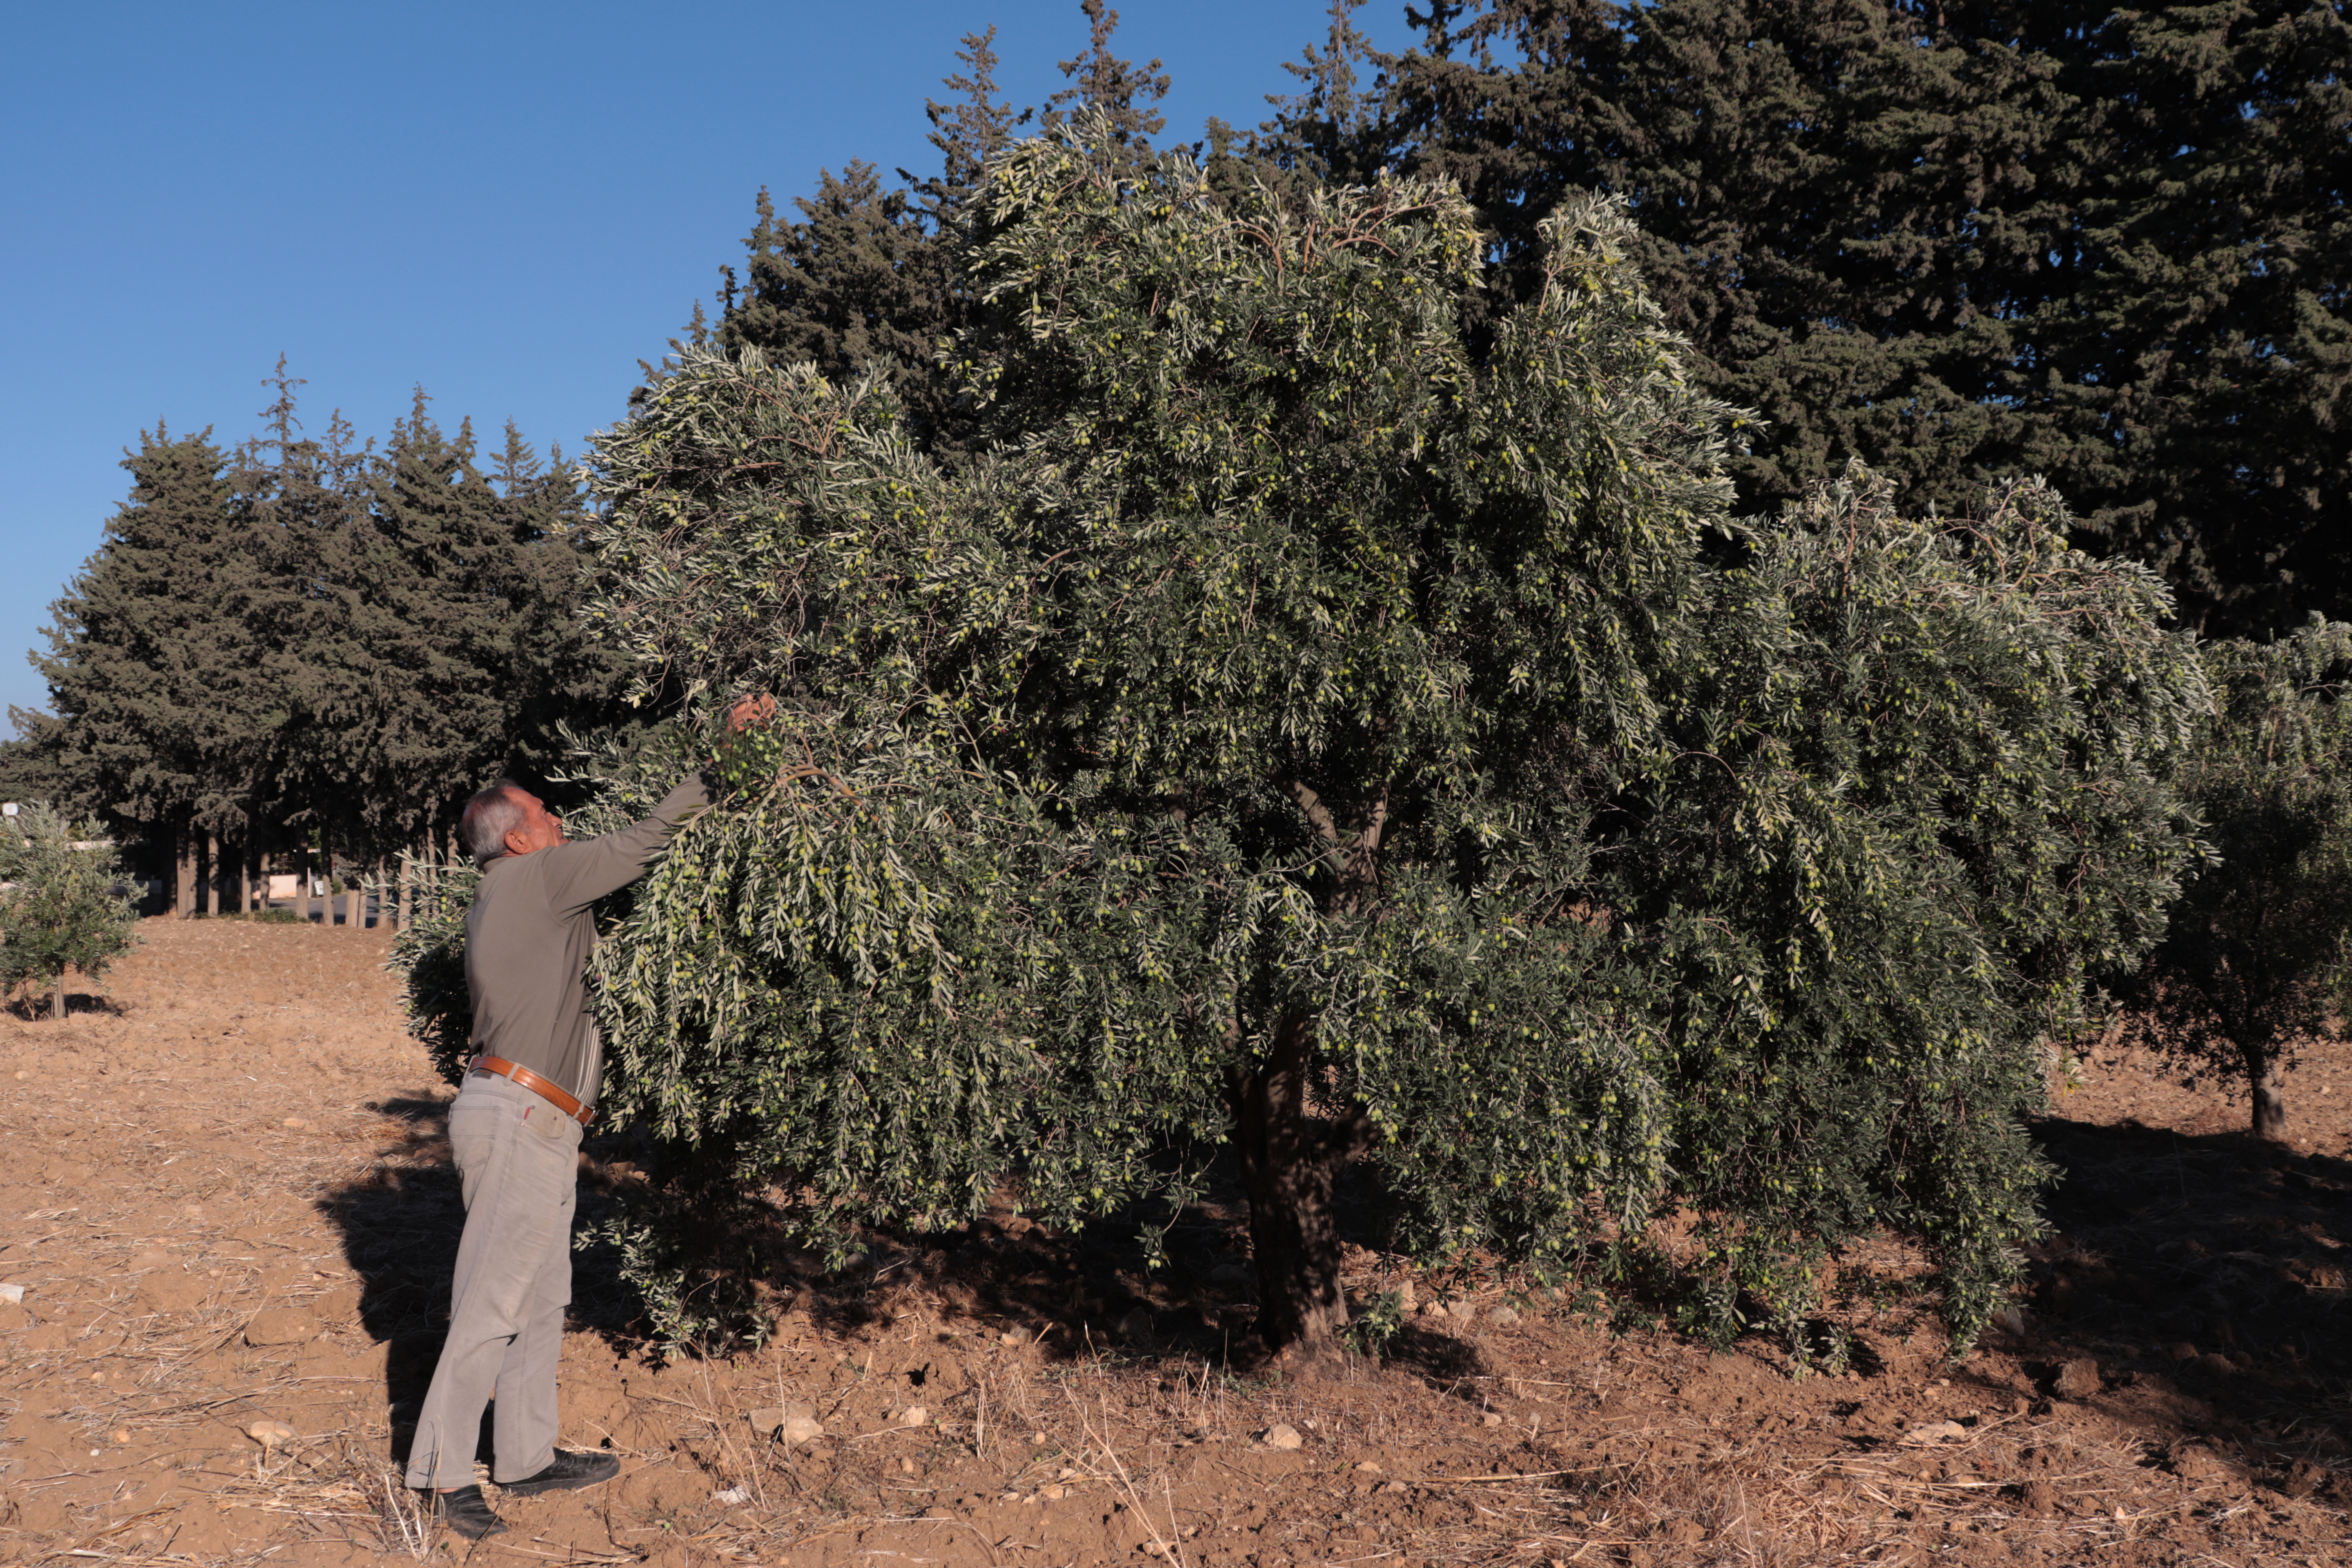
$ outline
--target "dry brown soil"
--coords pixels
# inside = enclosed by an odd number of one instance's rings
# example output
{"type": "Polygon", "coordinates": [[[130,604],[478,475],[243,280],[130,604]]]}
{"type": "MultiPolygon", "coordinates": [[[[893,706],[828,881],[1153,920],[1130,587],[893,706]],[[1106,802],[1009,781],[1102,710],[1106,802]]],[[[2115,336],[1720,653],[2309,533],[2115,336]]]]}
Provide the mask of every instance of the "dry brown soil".
{"type": "MultiPolygon", "coordinates": [[[[1239,1355],[1251,1311],[1231,1212],[1213,1208],[1180,1237],[1175,1267],[1148,1279],[1118,1244],[1060,1240],[1004,1215],[934,1242],[882,1242],[848,1274],[782,1273],[779,1334],[759,1352],[663,1362],[642,1339],[605,1254],[588,1250],[563,1368],[566,1440],[619,1453],[623,1479],[601,1489],[502,1504],[515,1529],[476,1548],[420,1530],[393,1460],[431,1363],[458,1215],[440,1123],[449,1092],[401,1032],[379,931],[152,920],[144,948],[60,1023],[0,1017],[0,1281],[23,1286],[22,1306],[0,1304],[0,1560],[79,1564],[305,1563],[436,1555],[492,1563],[1036,1565],[1108,1563],[1742,1563],[2319,1564],[2349,1562],[2345,1244],[2352,1238],[2352,1058],[2323,1055],[2291,1081],[2299,1148],[2257,1146],[2234,1131],[2242,1110],[2168,1084],[2145,1060],[2095,1058],[2037,1132],[2065,1174],[2017,1324],[1959,1363],[1947,1361],[1912,1256],[1889,1245],[1848,1258],[1825,1323],[1852,1333],[1851,1371],[1800,1376],[1762,1336],[1716,1355],[1663,1331],[1610,1331],[1494,1277],[1410,1275],[1371,1252],[1353,1255],[1354,1285],[1456,1307],[1413,1316],[1389,1362],[1333,1379],[1294,1381],[1239,1355]],[[751,1426],[747,1412],[800,1403],[824,1420],[822,1438],[788,1447],[751,1426]],[[268,1421],[291,1429],[264,1447],[248,1432],[268,1421]]],[[[583,1160],[584,1215],[632,1176],[627,1140],[606,1137],[583,1160]]]]}

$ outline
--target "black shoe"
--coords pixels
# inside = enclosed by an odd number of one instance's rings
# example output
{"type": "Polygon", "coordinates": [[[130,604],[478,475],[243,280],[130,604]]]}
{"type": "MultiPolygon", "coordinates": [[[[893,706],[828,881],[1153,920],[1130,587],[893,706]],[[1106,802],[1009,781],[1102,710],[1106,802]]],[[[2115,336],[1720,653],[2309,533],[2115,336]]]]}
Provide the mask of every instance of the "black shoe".
{"type": "Polygon", "coordinates": [[[476,1540],[505,1531],[507,1525],[488,1506],[479,1485],[470,1485],[444,1493],[435,1493],[434,1511],[454,1533],[467,1539],[476,1540]]]}
{"type": "Polygon", "coordinates": [[[610,1480],[619,1472],[619,1459],[612,1454],[557,1449],[548,1466],[530,1477],[499,1484],[503,1493],[529,1496],[552,1491],[590,1487],[610,1480]]]}

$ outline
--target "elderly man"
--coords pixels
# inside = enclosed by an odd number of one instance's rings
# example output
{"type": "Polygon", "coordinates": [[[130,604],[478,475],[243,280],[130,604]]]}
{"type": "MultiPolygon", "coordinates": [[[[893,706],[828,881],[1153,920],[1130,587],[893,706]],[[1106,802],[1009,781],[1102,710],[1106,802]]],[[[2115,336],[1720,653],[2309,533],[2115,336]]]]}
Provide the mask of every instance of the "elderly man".
{"type": "MultiPolygon", "coordinates": [[[[603,1483],[618,1471],[611,1454],[559,1450],[556,1372],[571,1286],[571,1237],[579,1144],[598,1095],[602,1055],[586,993],[584,968],[595,941],[593,902],[642,876],[677,825],[708,799],[699,775],[688,775],[641,823],[590,841],[568,843],[562,822],[535,795],[504,780],[470,798],[459,833],[482,872],[467,920],[466,954],[476,1058],[448,1114],[449,1133],[467,1216],[457,1258],[449,1331],[415,1429],[406,1476],[410,1487],[434,1490],[437,1511],[457,1533],[475,1540],[505,1529],[472,1478],[481,1414],[495,1394],[493,1479],[504,1494],[525,1496],[603,1483]]],[[[737,728],[763,710],[746,702],[730,716],[737,728]]]]}

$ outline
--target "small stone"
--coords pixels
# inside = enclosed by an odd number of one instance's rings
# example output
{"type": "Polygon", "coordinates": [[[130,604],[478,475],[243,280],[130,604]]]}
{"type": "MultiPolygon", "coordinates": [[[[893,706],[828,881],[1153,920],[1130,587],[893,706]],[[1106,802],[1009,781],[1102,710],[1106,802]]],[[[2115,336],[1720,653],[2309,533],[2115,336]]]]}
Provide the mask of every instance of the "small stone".
{"type": "Polygon", "coordinates": [[[296,1435],[294,1429],[282,1420],[262,1419],[252,1423],[245,1428],[245,1433],[268,1451],[292,1440],[296,1435]]]}
{"type": "Polygon", "coordinates": [[[1489,1411],[1483,1414],[1481,1417],[1481,1426],[1486,1427],[1497,1427],[1503,1425],[1504,1418],[1499,1413],[1489,1411]]]}
{"type": "Polygon", "coordinates": [[[255,1314],[244,1329],[244,1339],[249,1346],[265,1347],[304,1342],[318,1336],[320,1325],[306,1310],[286,1307],[268,1309],[255,1314]]]}
{"type": "Polygon", "coordinates": [[[712,1500],[723,1506],[732,1507],[747,1502],[751,1497],[749,1491],[741,1486],[733,1486],[712,1493],[712,1500]]]}
{"type": "Polygon", "coordinates": [[[2021,1336],[2024,1331],[2024,1319],[2021,1310],[2012,1307],[1996,1313],[1993,1319],[1994,1324],[2011,1336],[2021,1336]]]}
{"type": "Polygon", "coordinates": [[[746,1414],[747,1422],[755,1429],[772,1439],[793,1447],[812,1441],[823,1435],[823,1426],[814,1416],[813,1407],[805,1404],[794,1403],[780,1406],[753,1409],[746,1414]]]}
{"type": "Polygon", "coordinates": [[[1370,1460],[1365,1460],[1358,1463],[1355,1467],[1356,1471],[1371,1474],[1377,1474],[1381,1473],[1382,1468],[1379,1463],[1370,1460]]]}
{"type": "Polygon", "coordinates": [[[1401,1280],[1397,1293],[1401,1310],[1410,1312],[1415,1310],[1418,1304],[1417,1292],[1412,1279],[1408,1277],[1401,1280]]]}
{"type": "Polygon", "coordinates": [[[1027,1335],[1020,1329],[1008,1330],[999,1336],[999,1342],[1009,1347],[1019,1346],[1026,1342],[1027,1335]]]}
{"type": "Polygon", "coordinates": [[[1496,1306],[1489,1315],[1489,1321],[1494,1326],[1506,1327],[1517,1325],[1520,1321],[1520,1316],[1514,1309],[1507,1305],[1496,1306]]]}
{"type": "Polygon", "coordinates": [[[908,1406],[898,1415],[898,1425],[908,1427],[916,1427],[927,1425],[929,1419],[927,1408],[919,1405],[908,1406]]]}
{"type": "Polygon", "coordinates": [[[1060,1500],[1067,1495],[1066,1488],[1059,1484],[1051,1484],[1041,1488],[1036,1495],[1043,1500],[1055,1501],[1060,1500]]]}
{"type": "Polygon", "coordinates": [[[1448,1305],[1446,1312],[1448,1320],[1466,1325],[1472,1323],[1476,1319],[1477,1310],[1475,1304],[1467,1301],[1455,1301],[1448,1305]]]}
{"type": "Polygon", "coordinates": [[[1407,1484],[1402,1479],[1389,1481],[1378,1489],[1381,1493],[1387,1495],[1402,1495],[1409,1490],[1407,1484]]]}
{"type": "Polygon", "coordinates": [[[2085,1399],[2099,1393],[2102,1387],[2099,1364],[2095,1359],[2084,1358],[2064,1363],[2053,1384],[2053,1392],[2061,1397],[2074,1400],[2085,1399]]]}
{"type": "Polygon", "coordinates": [[[0,1302],[13,1305],[21,1304],[26,1294],[26,1287],[21,1283],[0,1283],[0,1302]]]}
{"type": "Polygon", "coordinates": [[[1296,1428],[1286,1423],[1277,1423],[1262,1433],[1261,1440],[1268,1448],[1288,1451],[1298,1450],[1303,1445],[1303,1438],[1296,1428]]]}
{"type": "Polygon", "coordinates": [[[1443,1319],[1448,1316],[1447,1307],[1441,1301],[1433,1300],[1422,1305],[1419,1310],[1420,1315],[1432,1319],[1443,1319]]]}
{"type": "Polygon", "coordinates": [[[1030,1441],[1033,1446],[1044,1446],[1048,1442],[1047,1435],[1042,1431],[1035,1431],[1031,1436],[1030,1441]]]}
{"type": "Polygon", "coordinates": [[[2053,1488],[2046,1481],[2035,1480],[2025,1483],[2021,1499],[2025,1512],[2035,1515],[2047,1515],[2055,1512],[2057,1505],[2057,1495],[2053,1488]]]}
{"type": "Polygon", "coordinates": [[[2208,1352],[2198,1358],[2198,1364],[2208,1373],[2224,1376],[2235,1374],[2240,1369],[2230,1358],[2218,1352],[2208,1352]]]}
{"type": "Polygon", "coordinates": [[[1906,1434],[1906,1441],[1925,1444],[1963,1439],[1968,1436],[1967,1429],[1956,1421],[1945,1420],[1930,1423],[1921,1423],[1911,1427],[1906,1434]]]}
{"type": "Polygon", "coordinates": [[[2198,1359],[2200,1353],[2191,1342],[2175,1342],[2164,1347],[2164,1352],[2168,1359],[2176,1363],[2190,1362],[2198,1359]]]}
{"type": "Polygon", "coordinates": [[[300,1129],[308,1125],[302,1118],[289,1116],[282,1120],[281,1126],[290,1129],[300,1129]]]}

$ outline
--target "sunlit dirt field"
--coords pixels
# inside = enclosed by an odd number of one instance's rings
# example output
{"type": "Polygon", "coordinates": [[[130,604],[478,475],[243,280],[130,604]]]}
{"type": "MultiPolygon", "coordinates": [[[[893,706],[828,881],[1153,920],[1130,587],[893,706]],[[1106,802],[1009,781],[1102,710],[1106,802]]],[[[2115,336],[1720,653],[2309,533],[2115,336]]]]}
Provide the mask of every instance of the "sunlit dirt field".
{"type": "MultiPolygon", "coordinates": [[[[1761,1335],[1717,1356],[1659,1330],[1611,1333],[1559,1300],[1475,1270],[1414,1275],[1372,1251],[1351,1255],[1360,1293],[1408,1289],[1415,1310],[1388,1359],[1334,1380],[1288,1381],[1247,1353],[1251,1304],[1238,1213],[1212,1206],[1177,1234],[1173,1268],[1148,1274],[1128,1232],[1058,1238],[1008,1215],[942,1238],[879,1238],[850,1274],[779,1262],[776,1338],[732,1359],[658,1358],[604,1252],[585,1251],[563,1370],[566,1441],[618,1452],[623,1478],[605,1489],[499,1504],[513,1530],[479,1545],[440,1538],[398,1486],[395,1458],[430,1370],[459,1217],[441,1125],[449,1093],[401,1030],[381,931],[158,920],[105,987],[78,985],[65,1023],[0,1015],[0,1281],[24,1289],[0,1307],[0,1560],[80,1564],[320,1563],[460,1555],[483,1563],[1041,1565],[1123,1563],[1301,1564],[2329,1563],[2349,1562],[2345,1242],[2352,1239],[2352,1059],[2326,1053],[2290,1080],[2297,1149],[2257,1146],[2236,1132],[2243,1109],[2170,1084],[2140,1059],[2095,1056],[2038,1131],[2065,1173],[2018,1318],[1975,1354],[1949,1363],[1911,1253],[1889,1245],[1847,1258],[1824,1324],[1852,1331],[1851,1371],[1800,1376],[1761,1335]],[[811,1442],[772,1436],[786,1414],[822,1424],[811,1442]]],[[[635,1177],[628,1138],[606,1134],[583,1156],[583,1226],[635,1177]]]]}

